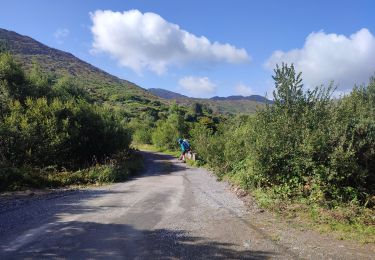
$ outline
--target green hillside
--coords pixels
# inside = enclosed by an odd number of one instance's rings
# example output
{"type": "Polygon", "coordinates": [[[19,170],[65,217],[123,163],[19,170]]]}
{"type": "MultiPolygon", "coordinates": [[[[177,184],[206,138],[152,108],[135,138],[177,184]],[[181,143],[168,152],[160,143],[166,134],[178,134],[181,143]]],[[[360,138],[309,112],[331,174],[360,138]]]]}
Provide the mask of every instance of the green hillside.
{"type": "Polygon", "coordinates": [[[86,62],[81,60],[69,53],[49,47],[27,36],[24,36],[4,29],[0,29],[0,41],[3,47],[8,50],[25,69],[29,71],[35,61],[45,72],[49,72],[59,76],[66,75],[72,76],[80,81],[82,85],[98,103],[108,103],[114,106],[118,106],[125,107],[130,112],[136,112],[139,110],[158,107],[161,103],[167,103],[149,92],[133,83],[125,80],[120,79],[98,68],[93,66],[86,62]]]}
{"type": "Polygon", "coordinates": [[[168,99],[176,99],[174,100],[182,99],[186,99],[190,98],[186,96],[172,91],[167,90],[160,88],[149,88],[148,91],[157,96],[161,98],[168,99]]]}
{"type": "Polygon", "coordinates": [[[232,114],[241,113],[250,114],[255,112],[258,107],[263,107],[265,103],[261,100],[235,99],[228,99],[224,98],[216,99],[202,99],[190,98],[170,91],[159,89],[154,89],[146,90],[129,81],[118,78],[80,59],[69,53],[49,47],[29,37],[10,31],[4,29],[0,29],[0,44],[7,49],[26,70],[30,70],[35,62],[41,67],[43,71],[54,74],[58,76],[68,75],[77,79],[93,98],[97,102],[107,104],[124,109],[133,115],[143,111],[152,111],[156,114],[160,109],[165,110],[159,106],[167,105],[174,101],[183,106],[190,106],[197,102],[204,104],[210,107],[215,114],[232,114]]]}

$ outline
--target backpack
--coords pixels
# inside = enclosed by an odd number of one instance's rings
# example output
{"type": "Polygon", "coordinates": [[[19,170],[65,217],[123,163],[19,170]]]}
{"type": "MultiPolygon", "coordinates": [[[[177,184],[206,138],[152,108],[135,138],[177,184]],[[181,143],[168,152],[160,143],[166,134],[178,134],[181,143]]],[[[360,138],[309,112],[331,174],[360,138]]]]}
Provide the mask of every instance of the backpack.
{"type": "Polygon", "coordinates": [[[190,145],[188,141],[189,140],[184,139],[183,141],[183,145],[185,149],[185,150],[189,150],[190,149],[190,145]]]}

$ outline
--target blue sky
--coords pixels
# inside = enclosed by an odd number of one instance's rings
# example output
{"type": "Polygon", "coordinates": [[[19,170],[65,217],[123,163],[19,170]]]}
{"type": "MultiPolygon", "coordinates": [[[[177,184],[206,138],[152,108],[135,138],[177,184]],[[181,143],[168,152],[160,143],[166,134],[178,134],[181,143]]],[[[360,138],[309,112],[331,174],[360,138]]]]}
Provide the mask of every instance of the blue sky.
{"type": "Polygon", "coordinates": [[[351,89],[354,83],[363,83],[375,70],[375,20],[373,16],[375,9],[375,1],[224,1],[61,1],[31,1],[5,0],[1,2],[0,17],[0,28],[11,30],[31,37],[49,46],[66,51],[118,77],[129,80],[145,88],[164,88],[191,96],[199,97],[258,94],[263,95],[272,91],[273,84],[271,76],[274,65],[283,61],[296,63],[297,69],[302,70],[307,86],[326,84],[333,79],[337,85],[339,92],[346,92],[351,89]]]}

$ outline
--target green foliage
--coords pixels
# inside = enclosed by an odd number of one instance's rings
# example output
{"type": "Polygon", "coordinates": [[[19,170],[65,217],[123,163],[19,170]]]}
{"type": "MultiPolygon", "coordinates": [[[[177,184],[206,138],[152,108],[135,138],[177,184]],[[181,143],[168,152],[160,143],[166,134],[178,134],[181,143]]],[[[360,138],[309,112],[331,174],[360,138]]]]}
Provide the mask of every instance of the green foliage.
{"type": "Polygon", "coordinates": [[[194,104],[193,102],[192,109],[192,113],[196,115],[198,117],[203,115],[203,105],[201,103],[195,102],[194,104]]]}
{"type": "Polygon", "coordinates": [[[11,99],[10,98],[10,94],[5,81],[0,81],[0,118],[3,118],[8,110],[8,105],[11,99]]]}
{"type": "MultiPolygon", "coordinates": [[[[214,147],[213,146],[212,139],[214,139],[212,130],[208,128],[203,124],[199,123],[196,123],[190,132],[191,138],[190,142],[194,150],[199,152],[199,156],[205,161],[210,163],[213,158],[211,156],[211,151],[214,147]]],[[[217,157],[215,152],[213,155],[217,157]]]]}
{"type": "Polygon", "coordinates": [[[64,101],[68,101],[72,99],[81,99],[86,101],[92,103],[93,101],[92,97],[85,91],[81,83],[77,80],[71,77],[65,75],[64,77],[58,78],[55,84],[53,84],[50,96],[58,97],[59,99],[64,101]]]}
{"type": "Polygon", "coordinates": [[[292,108],[298,104],[305,102],[305,97],[303,91],[303,86],[302,82],[301,73],[296,74],[293,63],[290,67],[283,63],[281,69],[277,64],[275,71],[274,69],[275,75],[271,77],[275,80],[275,86],[276,90],[273,93],[275,105],[280,106],[286,109],[292,108]]]}
{"type": "Polygon", "coordinates": [[[141,155],[136,152],[132,151],[130,152],[121,152],[116,154],[105,164],[98,164],[76,171],[70,171],[65,169],[61,170],[51,166],[44,168],[37,168],[26,165],[14,167],[12,166],[4,167],[0,167],[0,191],[9,191],[27,188],[50,188],[62,186],[73,185],[100,184],[120,181],[124,181],[137,172],[143,167],[143,160],[141,155]]]}
{"type": "Polygon", "coordinates": [[[152,133],[152,143],[160,149],[171,150],[175,150],[179,148],[177,141],[178,137],[187,137],[189,126],[185,119],[185,114],[187,112],[175,103],[170,106],[168,116],[166,119],[162,119],[156,122],[156,126],[152,133]]]}
{"type": "MultiPolygon", "coordinates": [[[[22,181],[35,186],[41,179],[45,180],[44,171],[37,170],[53,166],[57,171],[65,169],[68,175],[74,170],[85,168],[91,165],[105,162],[116,154],[129,151],[129,147],[131,140],[130,132],[121,112],[112,107],[91,105],[91,98],[75,80],[65,77],[56,79],[54,75],[46,75],[36,63],[29,73],[25,73],[8,53],[0,53],[0,162],[1,178],[16,181],[19,175],[22,181]],[[40,178],[34,176],[33,169],[41,174],[40,178]],[[36,183],[26,181],[31,175],[36,183]],[[15,175],[10,176],[4,169],[15,175]],[[21,174],[24,169],[25,175],[21,174]]],[[[105,181],[110,181],[110,173],[105,181]]]]}
{"type": "Polygon", "coordinates": [[[0,83],[3,89],[6,89],[13,98],[18,99],[23,99],[29,94],[29,90],[27,86],[24,73],[22,69],[15,61],[12,56],[8,53],[0,53],[0,83]]]}
{"type": "Polygon", "coordinates": [[[177,139],[180,135],[181,136],[178,130],[178,126],[175,121],[169,118],[166,120],[158,121],[156,125],[156,127],[153,133],[152,134],[152,141],[157,147],[172,150],[176,149],[177,143],[177,139]]]}
{"type": "Polygon", "coordinates": [[[290,199],[304,197],[313,203],[323,204],[332,207],[339,203],[350,202],[370,206],[374,204],[373,199],[375,188],[375,80],[371,77],[369,85],[356,87],[351,94],[337,101],[331,101],[332,85],[327,88],[319,87],[304,92],[301,73],[296,73],[293,66],[283,65],[276,68],[274,77],[276,89],[274,93],[275,103],[257,112],[255,116],[242,116],[231,119],[219,126],[217,131],[210,129],[208,121],[204,120],[192,130],[191,134],[195,148],[208,164],[212,168],[221,176],[226,174],[237,175],[236,179],[241,181],[244,187],[260,187],[271,189],[283,199],[290,199]]]}
{"type": "Polygon", "coordinates": [[[144,115],[139,118],[134,118],[130,121],[129,126],[132,132],[132,139],[135,144],[151,144],[152,142],[152,130],[154,126],[154,121],[153,117],[146,115],[144,115]]]}
{"type": "Polygon", "coordinates": [[[1,39],[0,40],[0,53],[6,52],[7,51],[9,47],[7,46],[7,42],[5,40],[1,39]]]}
{"type": "Polygon", "coordinates": [[[48,102],[46,98],[33,99],[27,98],[24,106],[18,101],[10,102],[9,113],[4,117],[3,126],[6,130],[2,134],[3,145],[0,149],[1,153],[14,165],[29,164],[44,167],[48,165],[56,165],[62,167],[75,168],[95,160],[102,161],[108,156],[123,149],[128,149],[130,141],[130,137],[127,129],[112,112],[104,109],[92,106],[84,102],[63,102],[58,99],[48,102]]]}

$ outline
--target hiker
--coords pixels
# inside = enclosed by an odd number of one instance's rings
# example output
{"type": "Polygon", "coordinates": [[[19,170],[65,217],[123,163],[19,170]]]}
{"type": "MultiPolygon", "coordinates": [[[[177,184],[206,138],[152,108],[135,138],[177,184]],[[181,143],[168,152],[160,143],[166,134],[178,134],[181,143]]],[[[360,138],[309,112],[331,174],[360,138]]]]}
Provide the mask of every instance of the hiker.
{"type": "Polygon", "coordinates": [[[181,156],[180,154],[179,160],[185,161],[185,154],[190,151],[190,146],[189,142],[185,139],[184,140],[180,138],[179,137],[178,142],[180,146],[181,152],[181,156]]]}

